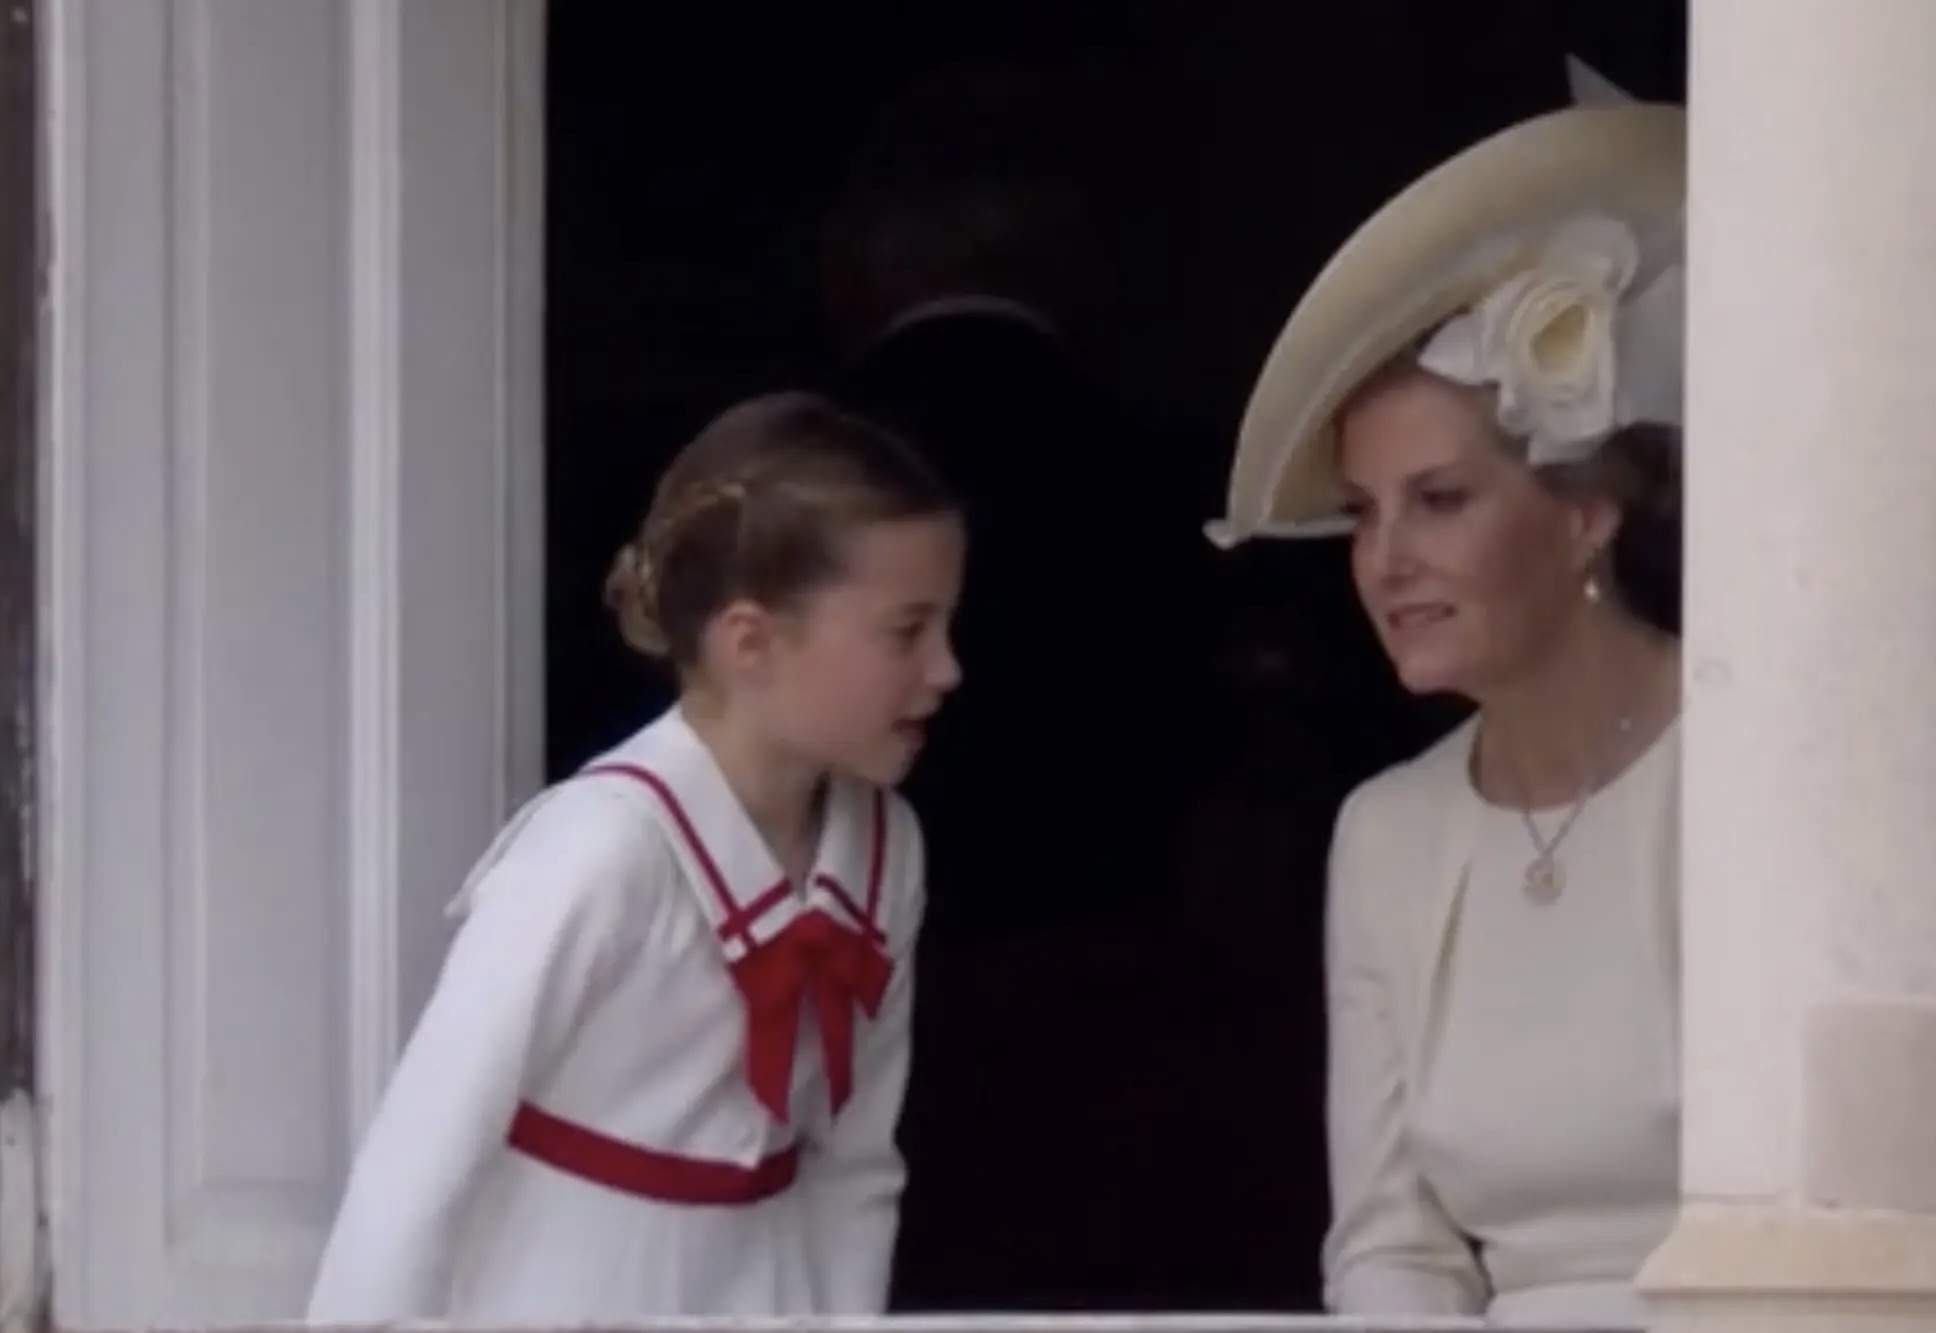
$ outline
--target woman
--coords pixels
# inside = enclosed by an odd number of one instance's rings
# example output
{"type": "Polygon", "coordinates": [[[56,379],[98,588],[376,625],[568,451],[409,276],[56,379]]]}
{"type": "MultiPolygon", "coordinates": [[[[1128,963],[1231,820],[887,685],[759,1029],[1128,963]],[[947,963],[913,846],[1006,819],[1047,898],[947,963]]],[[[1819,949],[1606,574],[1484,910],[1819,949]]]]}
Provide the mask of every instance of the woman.
{"type": "Polygon", "coordinates": [[[1333,841],[1327,936],[1332,1223],[1323,1254],[1328,1305],[1351,1314],[1485,1314],[1501,1322],[1643,1322],[1632,1277],[1670,1224],[1678,1193],[1677,803],[1678,521],[1683,115],[1671,107],[1575,108],[1519,125],[1446,163],[1385,206],[1335,257],[1293,314],[1251,399],[1218,541],[1350,531],[1355,588],[1402,683],[1413,692],[1456,692],[1478,705],[1475,716],[1429,751],[1367,783],[1346,802],[1333,841]]]}

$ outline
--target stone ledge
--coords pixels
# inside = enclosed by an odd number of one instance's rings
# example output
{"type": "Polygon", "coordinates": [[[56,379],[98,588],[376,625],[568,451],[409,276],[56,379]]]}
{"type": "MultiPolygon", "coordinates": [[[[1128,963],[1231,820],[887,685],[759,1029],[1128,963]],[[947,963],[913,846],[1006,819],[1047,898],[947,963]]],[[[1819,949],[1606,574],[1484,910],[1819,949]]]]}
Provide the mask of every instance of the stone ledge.
{"type": "Polygon", "coordinates": [[[1650,1327],[1658,1333],[1729,1333],[1765,1330],[1769,1333],[1912,1333],[1936,1329],[1936,1218],[1909,1214],[1813,1208],[1765,1202],[1686,1204],[1672,1233],[1644,1267],[1637,1282],[1655,1315],[1650,1327]]]}

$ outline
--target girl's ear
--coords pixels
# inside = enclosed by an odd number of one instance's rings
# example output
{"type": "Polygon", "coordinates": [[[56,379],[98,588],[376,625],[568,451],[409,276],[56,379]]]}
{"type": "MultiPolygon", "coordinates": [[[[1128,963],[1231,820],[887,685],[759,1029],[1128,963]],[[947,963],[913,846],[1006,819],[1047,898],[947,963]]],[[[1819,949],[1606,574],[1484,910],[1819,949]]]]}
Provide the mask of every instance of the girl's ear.
{"type": "Polygon", "coordinates": [[[757,602],[743,598],[730,603],[715,615],[706,632],[708,656],[716,668],[729,678],[743,679],[761,672],[770,662],[778,630],[775,613],[757,602]]]}
{"type": "Polygon", "coordinates": [[[714,670],[730,681],[757,681],[767,672],[788,628],[786,613],[741,597],[737,602],[729,602],[709,623],[705,637],[705,657],[714,670]]]}

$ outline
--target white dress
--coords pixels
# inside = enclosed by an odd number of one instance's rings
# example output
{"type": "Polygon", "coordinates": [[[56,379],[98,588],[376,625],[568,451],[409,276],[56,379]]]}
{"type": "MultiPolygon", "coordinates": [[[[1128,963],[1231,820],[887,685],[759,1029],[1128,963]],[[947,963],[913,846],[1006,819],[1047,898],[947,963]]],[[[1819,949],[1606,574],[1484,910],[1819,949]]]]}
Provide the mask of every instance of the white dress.
{"type": "MultiPolygon", "coordinates": [[[[1411,1132],[1420,1167],[1452,1220],[1476,1244],[1494,1297],[1487,1313],[1499,1321],[1592,1320],[1637,1325],[1646,1321],[1630,1280],[1670,1227],[1678,1198],[1679,1097],[1677,1015],[1652,917],[1653,886],[1633,874],[1638,844],[1633,832],[1651,805],[1672,794],[1675,750],[1671,732],[1586,805],[1557,852],[1567,879],[1559,899],[1543,904],[1527,898],[1523,877],[1535,850],[1519,812],[1480,803],[1479,823],[1468,881],[1452,929],[1437,1032],[1429,1042],[1411,1132]]],[[[1543,833],[1550,837],[1564,815],[1546,814],[1543,833]]]]}
{"type": "Polygon", "coordinates": [[[915,817],[897,797],[850,781],[832,783],[811,882],[790,886],[707,750],[675,709],[579,775],[548,790],[515,816],[471,876],[457,906],[467,913],[434,993],[362,1145],[311,1297],[309,1320],[337,1323],[443,1318],[481,1323],[621,1323],[655,1315],[797,1315],[882,1311],[905,1171],[893,1140],[908,1068],[913,945],[922,909],[922,850],[915,817]]]}
{"type": "MultiPolygon", "coordinates": [[[[1335,1226],[1326,1246],[1327,1284],[1335,1304],[1350,1313],[1482,1313],[1500,1324],[1638,1326],[1646,1321],[1632,1278],[1670,1228],[1678,1201],[1679,1054],[1672,831],[1678,794],[1678,726],[1589,802],[1558,850],[1567,881],[1556,902],[1534,902],[1523,885],[1535,849],[1518,812],[1483,803],[1465,775],[1472,729],[1401,779],[1450,808],[1435,826],[1377,820],[1378,792],[1358,801],[1349,835],[1362,843],[1374,820],[1383,839],[1444,840],[1454,879],[1432,914],[1405,922],[1405,901],[1435,902],[1429,881],[1360,915],[1342,901],[1367,865],[1364,846],[1343,863],[1357,867],[1333,885],[1334,908],[1356,927],[1333,940],[1332,968],[1361,982],[1344,996],[1354,1017],[1332,1036],[1361,1046],[1342,1057],[1345,1087],[1332,1100],[1335,1226]],[[1418,963],[1419,993],[1381,983],[1394,963],[1418,963]],[[1432,923],[1395,949],[1377,947],[1379,931],[1397,940],[1422,921],[1432,923]],[[1370,1052],[1382,1033],[1392,1050],[1370,1052]],[[1381,1022],[1357,1021],[1375,1008],[1381,1022]]],[[[1548,811],[1539,820],[1548,838],[1564,816],[1548,811]]]]}

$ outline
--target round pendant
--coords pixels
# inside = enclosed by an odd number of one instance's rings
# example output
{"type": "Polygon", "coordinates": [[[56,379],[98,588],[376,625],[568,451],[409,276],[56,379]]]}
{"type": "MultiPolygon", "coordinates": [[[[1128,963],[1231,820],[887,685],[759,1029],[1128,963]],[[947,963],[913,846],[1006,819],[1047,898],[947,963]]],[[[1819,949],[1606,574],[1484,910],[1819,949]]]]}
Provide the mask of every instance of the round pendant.
{"type": "Polygon", "coordinates": [[[1534,859],[1527,867],[1524,887],[1528,898],[1537,903],[1549,904],[1558,899],[1564,887],[1565,875],[1563,865],[1550,855],[1543,855],[1534,859]]]}

